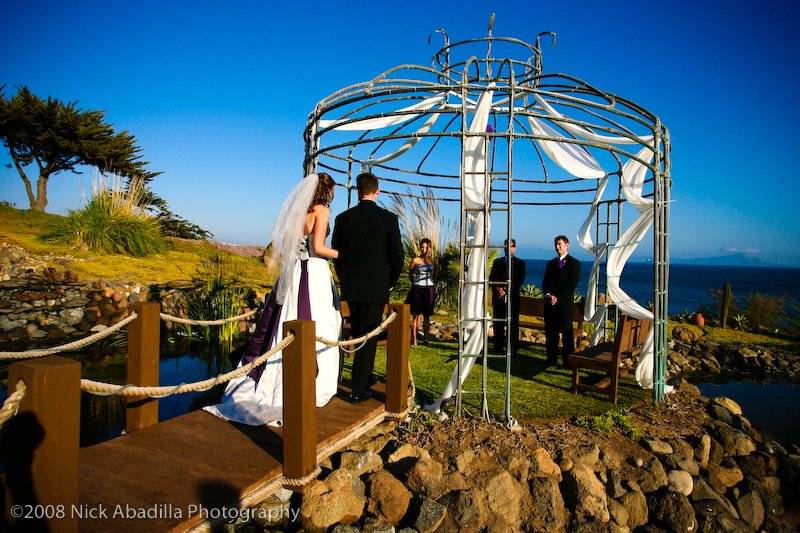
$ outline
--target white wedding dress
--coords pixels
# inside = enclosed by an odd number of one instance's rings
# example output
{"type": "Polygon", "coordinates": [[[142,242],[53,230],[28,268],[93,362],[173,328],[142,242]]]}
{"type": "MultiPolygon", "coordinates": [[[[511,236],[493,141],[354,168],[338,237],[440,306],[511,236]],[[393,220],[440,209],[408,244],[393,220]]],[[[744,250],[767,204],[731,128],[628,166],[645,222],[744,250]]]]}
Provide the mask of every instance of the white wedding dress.
{"type": "MultiPolygon", "coordinates": [[[[262,320],[268,320],[263,316],[270,312],[279,313],[274,337],[259,345],[257,356],[267,351],[283,338],[283,322],[297,319],[299,314],[306,314],[304,299],[306,293],[310,311],[310,318],[315,322],[316,336],[334,340],[340,339],[341,318],[328,260],[314,256],[309,244],[311,239],[306,237],[301,244],[298,255],[294,258],[294,269],[290,270],[291,280],[281,307],[272,298],[268,299],[257,327],[261,327],[262,320]],[[303,277],[303,265],[308,275],[303,277]]],[[[282,352],[277,352],[265,362],[259,379],[253,379],[253,372],[246,376],[232,380],[227,386],[221,403],[203,408],[208,412],[225,419],[249,425],[262,425],[281,426],[283,418],[283,383],[282,352]]],[[[318,372],[316,380],[316,407],[324,406],[336,394],[338,386],[339,349],[316,342],[316,352],[318,372]]],[[[240,365],[246,363],[246,358],[240,365]]]]}

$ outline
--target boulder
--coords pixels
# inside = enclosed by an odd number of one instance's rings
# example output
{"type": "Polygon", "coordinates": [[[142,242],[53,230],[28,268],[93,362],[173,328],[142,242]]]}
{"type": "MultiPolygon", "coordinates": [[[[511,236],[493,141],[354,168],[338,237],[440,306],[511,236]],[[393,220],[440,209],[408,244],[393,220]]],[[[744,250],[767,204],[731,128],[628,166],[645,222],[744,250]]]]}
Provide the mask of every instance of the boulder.
{"type": "Polygon", "coordinates": [[[571,451],[571,456],[573,460],[574,466],[586,466],[592,469],[599,460],[600,449],[597,444],[589,444],[578,446],[571,451]]]}
{"type": "Polygon", "coordinates": [[[358,476],[347,470],[336,470],[323,481],[315,479],[304,488],[302,504],[300,510],[300,518],[305,530],[311,532],[324,532],[331,526],[338,523],[347,524],[356,522],[361,516],[366,502],[364,485],[358,476]]]}
{"type": "Polygon", "coordinates": [[[688,472],[680,470],[671,470],[668,475],[668,490],[671,492],[678,492],[688,497],[692,493],[693,487],[693,481],[692,477],[688,472]]]}
{"type": "Polygon", "coordinates": [[[683,493],[666,491],[664,492],[655,493],[648,498],[649,510],[649,515],[652,522],[668,531],[680,532],[678,531],[690,532],[695,531],[697,524],[694,510],[687,497],[683,493]]]}
{"type": "Polygon", "coordinates": [[[671,445],[667,443],[660,440],[648,439],[644,439],[643,443],[647,449],[654,453],[663,454],[673,454],[673,449],[671,445]]]}
{"type": "Polygon", "coordinates": [[[381,470],[369,476],[369,495],[368,510],[379,517],[383,517],[391,524],[398,524],[408,510],[411,494],[402,483],[387,471],[381,470]]]}
{"type": "Polygon", "coordinates": [[[576,520],[580,523],[591,521],[599,521],[604,523],[610,521],[610,515],[608,510],[607,497],[603,485],[596,476],[593,470],[584,464],[577,464],[564,476],[565,492],[565,500],[570,509],[574,513],[576,520]]]}
{"type": "Polygon", "coordinates": [[[559,481],[562,479],[561,468],[555,463],[547,450],[543,448],[538,448],[530,454],[530,465],[531,463],[530,474],[533,477],[556,477],[559,481]]]}
{"type": "Polygon", "coordinates": [[[459,531],[468,532],[481,532],[486,525],[489,515],[485,496],[478,488],[464,491],[458,491],[451,500],[448,509],[448,514],[452,519],[454,525],[459,531]]]}
{"type": "Polygon", "coordinates": [[[627,509],[621,503],[614,499],[608,499],[608,508],[612,521],[617,525],[621,527],[628,527],[629,515],[627,509]]]}
{"type": "Polygon", "coordinates": [[[752,529],[747,526],[744,522],[731,515],[724,506],[717,501],[713,500],[701,500],[693,503],[693,507],[697,523],[697,529],[698,533],[717,533],[721,532],[732,533],[752,533],[752,529]]]}
{"type": "Polygon", "coordinates": [[[414,528],[420,533],[431,533],[437,530],[444,520],[447,513],[447,507],[430,498],[424,497],[421,503],[419,513],[414,523],[414,528]]]}
{"type": "Polygon", "coordinates": [[[756,447],[752,440],[746,435],[740,431],[734,429],[727,424],[721,421],[715,421],[712,427],[712,431],[723,447],[725,456],[744,456],[756,451],[756,447]]]}
{"type": "Polygon", "coordinates": [[[607,495],[613,498],[619,498],[628,491],[622,485],[623,478],[618,470],[609,470],[606,483],[605,482],[607,495]]]}
{"type": "Polygon", "coordinates": [[[740,406],[733,400],[729,398],[720,396],[712,399],[712,403],[720,406],[724,408],[732,415],[742,415],[742,410],[740,406]]]}
{"type": "Polygon", "coordinates": [[[648,493],[653,492],[668,484],[667,476],[661,464],[656,458],[651,456],[650,459],[643,463],[641,467],[635,469],[633,478],[644,493],[648,493]]]}
{"type": "Polygon", "coordinates": [[[740,495],[736,501],[736,506],[739,512],[740,518],[754,529],[758,530],[764,521],[765,515],[764,507],[761,499],[757,492],[750,490],[740,495]]]}
{"type": "Polygon", "coordinates": [[[383,462],[380,456],[373,451],[344,451],[340,457],[340,467],[353,471],[356,475],[360,476],[364,474],[375,472],[383,468],[383,462]]]}
{"type": "Polygon", "coordinates": [[[532,477],[529,482],[529,487],[532,501],[530,516],[526,525],[533,531],[562,531],[566,523],[565,505],[556,479],[552,477],[532,477]]]}
{"type": "Polygon", "coordinates": [[[288,526],[290,511],[290,502],[287,500],[282,500],[274,494],[250,509],[250,515],[255,523],[264,528],[284,528],[288,526]]]}
{"type": "Polygon", "coordinates": [[[734,486],[744,479],[741,470],[737,467],[728,467],[720,465],[708,465],[708,480],[711,487],[718,492],[723,493],[729,488],[734,486]]]}
{"type": "Polygon", "coordinates": [[[418,459],[408,472],[406,480],[406,485],[412,492],[425,495],[437,497],[443,480],[443,465],[430,457],[418,459]]]}
{"type": "Polygon", "coordinates": [[[730,502],[722,495],[717,492],[701,477],[695,477],[693,480],[693,489],[690,498],[693,502],[698,502],[707,500],[716,502],[729,514],[735,519],[739,518],[738,512],[731,502],[730,502]]]}
{"type": "Polygon", "coordinates": [[[646,497],[641,491],[635,490],[631,490],[617,500],[623,505],[628,514],[628,526],[632,529],[642,526],[648,522],[648,509],[646,497]]]}
{"type": "Polygon", "coordinates": [[[475,481],[476,486],[481,488],[486,497],[488,508],[494,516],[493,518],[502,522],[515,529],[519,527],[521,512],[521,488],[508,471],[501,469],[482,472],[475,481]]]}

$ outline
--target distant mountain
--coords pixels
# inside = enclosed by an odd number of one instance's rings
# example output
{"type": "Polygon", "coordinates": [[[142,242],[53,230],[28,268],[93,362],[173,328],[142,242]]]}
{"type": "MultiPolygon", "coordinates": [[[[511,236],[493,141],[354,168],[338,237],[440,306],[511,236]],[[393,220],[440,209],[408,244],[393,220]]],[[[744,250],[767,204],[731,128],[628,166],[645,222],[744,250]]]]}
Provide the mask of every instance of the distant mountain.
{"type": "Polygon", "coordinates": [[[686,264],[716,266],[749,266],[758,267],[781,266],[776,264],[766,262],[757,257],[747,255],[740,253],[712,257],[679,259],[672,259],[671,262],[675,264],[686,264]]]}

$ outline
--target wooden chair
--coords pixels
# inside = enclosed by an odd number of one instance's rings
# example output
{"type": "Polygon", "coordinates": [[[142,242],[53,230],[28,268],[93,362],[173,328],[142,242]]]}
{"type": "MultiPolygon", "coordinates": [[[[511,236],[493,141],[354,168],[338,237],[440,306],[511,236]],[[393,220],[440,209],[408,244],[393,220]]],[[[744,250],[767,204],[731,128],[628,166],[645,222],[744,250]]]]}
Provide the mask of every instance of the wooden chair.
{"type": "Polygon", "coordinates": [[[567,356],[567,364],[572,370],[572,392],[577,394],[579,390],[588,390],[604,392],[608,394],[612,402],[616,405],[618,400],[618,389],[619,365],[622,355],[627,354],[633,356],[639,354],[650,330],[652,321],[643,319],[634,319],[621,314],[619,318],[618,330],[613,342],[606,342],[567,356]],[[579,372],[582,369],[596,370],[607,373],[607,377],[596,384],[592,385],[581,383],[579,372]]]}

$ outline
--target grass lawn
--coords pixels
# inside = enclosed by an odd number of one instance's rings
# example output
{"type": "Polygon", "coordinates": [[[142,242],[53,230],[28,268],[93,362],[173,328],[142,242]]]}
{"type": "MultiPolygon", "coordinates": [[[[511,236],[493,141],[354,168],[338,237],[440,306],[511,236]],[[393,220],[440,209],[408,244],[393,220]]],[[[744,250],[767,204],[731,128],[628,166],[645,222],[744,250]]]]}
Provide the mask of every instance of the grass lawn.
{"type": "MultiPolygon", "coordinates": [[[[577,415],[598,415],[616,407],[605,397],[594,393],[575,395],[570,392],[571,370],[548,366],[545,362],[544,347],[530,346],[521,350],[521,354],[512,361],[511,390],[512,416],[521,421],[539,419],[570,418],[577,415]]],[[[410,351],[410,361],[416,389],[416,402],[422,405],[429,403],[437,398],[448,382],[456,364],[457,343],[432,342],[429,346],[412,347],[410,351]]],[[[487,371],[488,390],[495,395],[489,395],[489,409],[493,417],[502,418],[504,401],[505,363],[503,359],[491,359],[487,371]]],[[[628,407],[639,401],[650,399],[650,391],[641,389],[631,377],[624,377],[619,382],[619,407],[628,407]]],[[[483,367],[476,362],[465,385],[465,390],[480,391],[483,367]]],[[[465,393],[463,400],[465,409],[473,414],[480,415],[480,395],[465,393]]],[[[376,360],[376,373],[385,377],[385,347],[379,345],[376,360]]],[[[348,377],[352,358],[348,357],[345,364],[345,376],[348,377]]]]}
{"type": "Polygon", "coordinates": [[[18,245],[33,254],[69,255],[78,259],[66,265],[55,264],[49,265],[60,269],[67,268],[75,272],[82,280],[109,279],[123,279],[141,283],[158,283],[192,279],[198,274],[198,268],[204,259],[217,252],[227,258],[232,268],[238,270],[241,283],[255,288],[269,285],[267,269],[259,259],[242,257],[214,248],[210,243],[203,241],[190,241],[167,238],[165,252],[142,258],[138,258],[117,254],[107,254],[94,251],[84,251],[67,245],[43,241],[40,237],[50,225],[62,217],[56,215],[26,210],[21,210],[0,206],[0,241],[18,245]]]}

